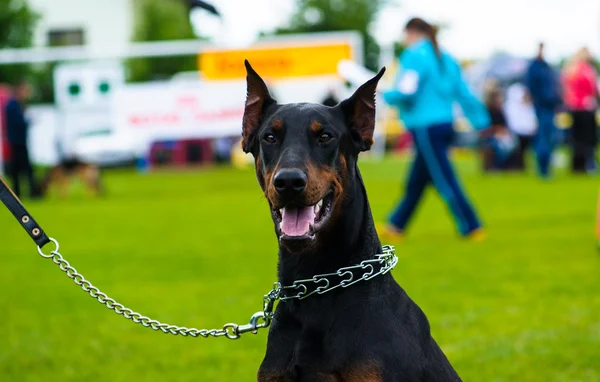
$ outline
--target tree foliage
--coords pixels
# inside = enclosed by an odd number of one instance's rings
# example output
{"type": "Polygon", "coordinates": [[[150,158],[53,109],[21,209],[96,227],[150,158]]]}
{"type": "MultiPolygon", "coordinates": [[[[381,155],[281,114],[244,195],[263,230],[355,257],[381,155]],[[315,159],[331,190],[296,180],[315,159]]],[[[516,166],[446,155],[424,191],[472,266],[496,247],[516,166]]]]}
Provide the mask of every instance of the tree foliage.
{"type": "MultiPolygon", "coordinates": [[[[13,48],[26,48],[32,45],[35,27],[39,17],[29,6],[26,0],[2,0],[0,3],[0,49],[13,48]]],[[[0,83],[5,83],[14,84],[30,74],[30,66],[25,64],[0,65],[0,83]]]]}
{"type": "MultiPolygon", "coordinates": [[[[189,11],[184,1],[170,0],[166,1],[148,0],[134,0],[134,9],[135,28],[133,40],[137,42],[149,41],[178,40],[196,38],[189,19],[189,11]]],[[[146,81],[166,78],[176,73],[183,71],[197,70],[197,58],[193,56],[183,56],[181,57],[154,57],[130,59],[128,63],[129,79],[133,81],[146,81]]]]}
{"type": "Polygon", "coordinates": [[[380,50],[379,46],[369,30],[371,24],[375,19],[379,10],[390,1],[386,0],[297,0],[296,12],[291,17],[288,26],[276,29],[273,33],[278,34],[304,33],[313,32],[339,31],[354,30],[360,32],[363,37],[364,66],[377,71],[380,50]]]}

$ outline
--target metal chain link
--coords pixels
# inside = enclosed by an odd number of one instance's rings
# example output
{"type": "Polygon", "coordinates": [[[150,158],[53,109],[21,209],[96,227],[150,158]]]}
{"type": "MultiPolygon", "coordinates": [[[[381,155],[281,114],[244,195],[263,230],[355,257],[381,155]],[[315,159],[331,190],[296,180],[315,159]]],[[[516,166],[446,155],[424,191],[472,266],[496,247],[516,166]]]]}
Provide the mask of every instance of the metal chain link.
{"type": "Polygon", "coordinates": [[[282,286],[275,282],[273,289],[263,297],[263,310],[255,313],[247,325],[240,325],[232,323],[225,324],[222,329],[202,329],[182,327],[168,324],[152,319],[134,311],[117,302],[95,287],[71,266],[58,251],[60,243],[51,237],[50,241],[57,247],[46,255],[38,245],[38,253],[44,258],[50,259],[77,285],[104,306],[127,319],[131,320],[135,323],[168,334],[195,337],[225,337],[229,339],[238,339],[242,334],[250,332],[256,334],[258,330],[269,327],[273,318],[274,305],[278,300],[283,302],[293,299],[304,299],[314,294],[324,294],[340,287],[345,288],[361,281],[366,281],[390,271],[396,266],[398,260],[393,246],[383,246],[383,253],[370,260],[365,260],[358,265],[341,268],[336,272],[327,274],[315,275],[312,279],[298,280],[289,286],[282,286]],[[288,296],[282,296],[282,291],[290,289],[299,290],[296,295],[288,296]],[[307,283],[319,284],[325,282],[313,291],[308,293],[307,283]],[[328,277],[342,277],[338,284],[331,286],[328,277]],[[363,274],[355,280],[353,270],[364,269],[363,274]],[[379,271],[375,272],[374,264],[382,265],[379,271]]]}
{"type": "Polygon", "coordinates": [[[375,258],[363,261],[358,265],[341,268],[333,273],[322,274],[313,276],[311,279],[297,280],[288,286],[281,286],[277,284],[281,291],[288,290],[298,291],[297,294],[289,296],[280,296],[279,299],[283,302],[294,299],[303,300],[315,294],[324,294],[339,288],[346,288],[359,282],[369,280],[380,275],[386,274],[396,266],[398,261],[394,247],[389,245],[383,247],[383,254],[376,255],[375,258]],[[312,284],[317,285],[322,284],[309,293],[306,284],[312,284]],[[338,277],[342,279],[336,284],[330,284],[330,277],[338,277]],[[363,274],[355,280],[354,270],[363,270],[363,274]],[[376,272],[374,265],[381,265],[380,269],[376,272]]]}
{"type": "Polygon", "coordinates": [[[47,255],[38,246],[38,253],[44,258],[50,259],[71,279],[86,292],[100,303],[116,313],[142,326],[151,328],[156,331],[160,331],[166,334],[196,337],[225,337],[231,339],[238,339],[243,334],[249,332],[256,334],[258,330],[269,326],[272,320],[274,304],[276,300],[276,295],[271,292],[264,297],[263,310],[254,314],[247,325],[240,325],[232,323],[225,324],[222,329],[202,329],[182,327],[168,324],[152,319],[134,311],[117,302],[102,292],[88,281],[69,264],[58,251],[59,249],[59,244],[55,239],[50,238],[51,242],[57,247],[47,255]]]}

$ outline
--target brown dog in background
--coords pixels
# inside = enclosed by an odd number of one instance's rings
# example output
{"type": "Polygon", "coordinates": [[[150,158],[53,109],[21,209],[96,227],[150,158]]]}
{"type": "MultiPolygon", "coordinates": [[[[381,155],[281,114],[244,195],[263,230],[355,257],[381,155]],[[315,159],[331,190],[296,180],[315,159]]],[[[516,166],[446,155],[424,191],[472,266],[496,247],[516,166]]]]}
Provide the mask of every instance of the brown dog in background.
{"type": "Polygon", "coordinates": [[[74,178],[78,178],[89,192],[95,196],[100,196],[104,194],[104,190],[102,185],[100,168],[96,165],[75,158],[61,161],[59,164],[49,169],[45,176],[40,183],[40,190],[42,195],[46,196],[52,187],[57,187],[60,198],[66,198],[68,195],[68,189],[74,178]]]}

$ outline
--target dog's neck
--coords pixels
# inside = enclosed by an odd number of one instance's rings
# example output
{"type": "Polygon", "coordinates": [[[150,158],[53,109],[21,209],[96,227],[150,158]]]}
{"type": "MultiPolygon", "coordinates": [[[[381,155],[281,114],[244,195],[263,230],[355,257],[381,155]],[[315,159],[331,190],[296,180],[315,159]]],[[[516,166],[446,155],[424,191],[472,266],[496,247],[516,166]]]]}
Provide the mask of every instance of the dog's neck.
{"type": "Polygon", "coordinates": [[[317,274],[334,272],[343,267],[358,264],[363,260],[373,258],[376,254],[381,253],[381,244],[376,232],[365,189],[360,173],[356,167],[352,183],[347,186],[349,188],[341,205],[339,215],[334,217],[331,227],[322,233],[317,246],[313,249],[299,254],[290,252],[284,247],[280,245],[279,256],[279,265],[278,274],[280,283],[287,286],[296,280],[311,278],[317,274]]]}

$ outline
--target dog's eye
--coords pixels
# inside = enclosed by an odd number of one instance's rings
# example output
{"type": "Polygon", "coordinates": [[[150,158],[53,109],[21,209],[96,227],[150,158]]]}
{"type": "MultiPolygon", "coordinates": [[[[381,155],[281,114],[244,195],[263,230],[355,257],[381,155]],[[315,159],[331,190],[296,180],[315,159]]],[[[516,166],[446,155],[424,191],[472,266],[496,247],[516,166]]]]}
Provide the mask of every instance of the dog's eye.
{"type": "Polygon", "coordinates": [[[277,141],[276,137],[272,134],[268,134],[263,138],[266,142],[271,143],[276,143],[277,141]]]}
{"type": "Polygon", "coordinates": [[[327,133],[322,133],[319,137],[319,142],[321,143],[325,143],[331,140],[332,136],[331,134],[327,133]]]}

